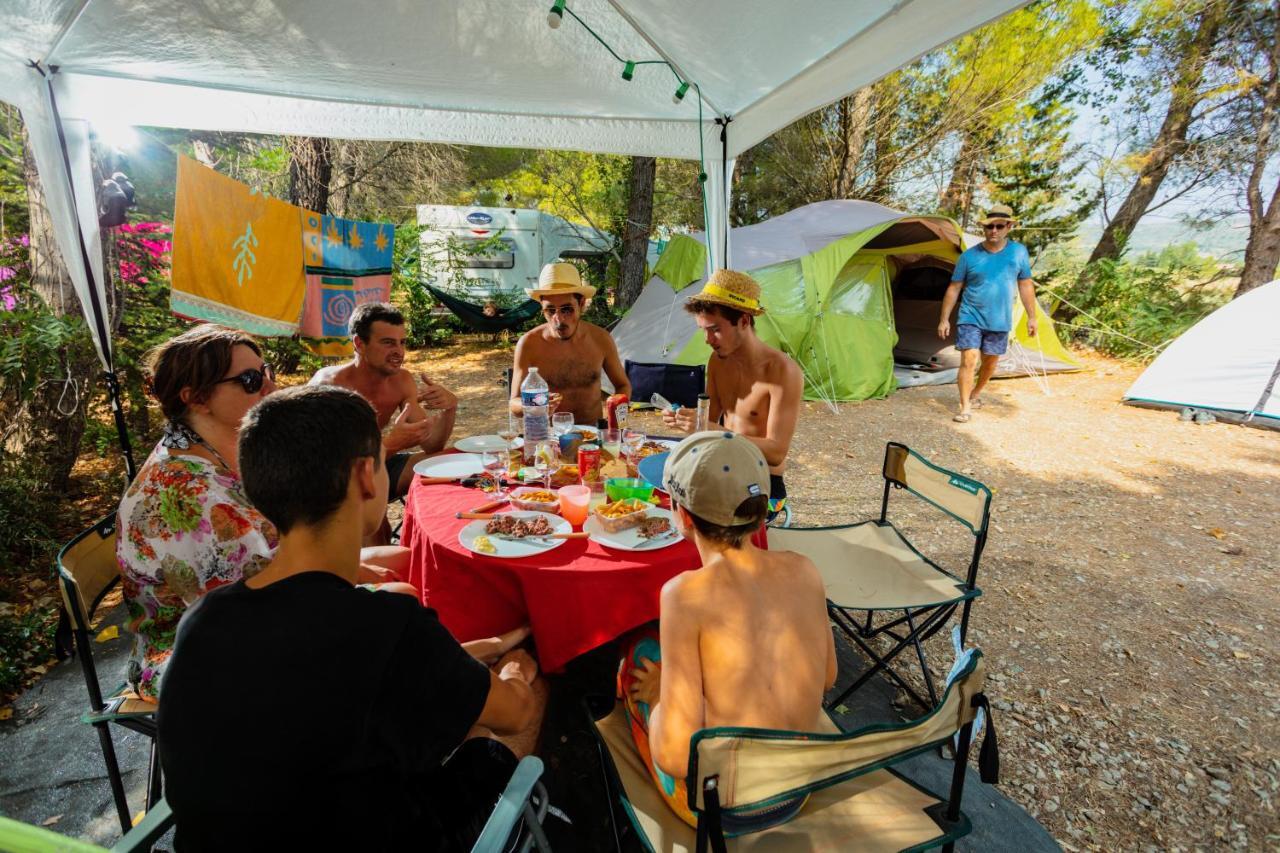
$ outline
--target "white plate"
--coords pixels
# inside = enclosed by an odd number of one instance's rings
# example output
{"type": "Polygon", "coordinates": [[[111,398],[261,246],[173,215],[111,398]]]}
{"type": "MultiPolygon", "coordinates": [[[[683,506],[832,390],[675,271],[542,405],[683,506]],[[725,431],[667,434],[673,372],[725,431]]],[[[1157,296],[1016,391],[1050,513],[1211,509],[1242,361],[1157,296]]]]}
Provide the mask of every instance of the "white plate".
{"type": "MultiPolygon", "coordinates": [[[[594,514],[589,516],[583,527],[584,531],[588,533],[590,540],[611,548],[629,551],[658,550],[683,540],[679,533],[656,541],[641,538],[636,527],[613,533],[606,532],[594,514]]],[[[671,523],[674,531],[674,521],[670,510],[654,507],[646,511],[646,517],[665,516],[671,523]]]]}
{"type": "Polygon", "coordinates": [[[495,434],[472,436],[457,440],[454,445],[457,450],[468,453],[497,452],[502,450],[519,448],[523,446],[523,439],[517,436],[509,446],[505,439],[495,434]]]}
{"type": "MultiPolygon", "coordinates": [[[[460,530],[458,538],[460,544],[469,551],[486,556],[502,558],[520,558],[544,553],[561,545],[568,540],[560,539],[537,540],[539,541],[501,539],[496,536],[489,537],[496,550],[495,554],[478,551],[474,544],[477,536],[485,535],[486,520],[476,520],[469,523],[460,530]]],[[[521,518],[546,517],[555,533],[572,533],[572,526],[564,518],[546,513],[516,510],[508,514],[521,518]]]]}
{"type": "Polygon", "coordinates": [[[484,472],[483,464],[479,455],[467,453],[452,453],[427,458],[420,461],[414,466],[415,473],[425,477],[461,479],[484,472]]]}

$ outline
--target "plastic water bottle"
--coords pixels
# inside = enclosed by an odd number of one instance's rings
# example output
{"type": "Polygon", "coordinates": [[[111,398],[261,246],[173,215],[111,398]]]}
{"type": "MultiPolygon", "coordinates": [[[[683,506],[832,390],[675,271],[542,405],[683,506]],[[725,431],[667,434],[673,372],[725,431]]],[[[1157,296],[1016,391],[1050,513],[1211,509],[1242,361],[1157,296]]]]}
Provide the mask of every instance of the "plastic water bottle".
{"type": "Polygon", "coordinates": [[[548,412],[549,388],[545,380],[540,375],[536,367],[531,367],[521,386],[521,400],[523,409],[524,455],[526,461],[532,460],[537,443],[550,437],[550,430],[548,412]]]}
{"type": "Polygon", "coordinates": [[[650,399],[650,404],[661,412],[668,411],[674,412],[681,408],[677,405],[669,401],[659,393],[655,392],[650,399]]]}

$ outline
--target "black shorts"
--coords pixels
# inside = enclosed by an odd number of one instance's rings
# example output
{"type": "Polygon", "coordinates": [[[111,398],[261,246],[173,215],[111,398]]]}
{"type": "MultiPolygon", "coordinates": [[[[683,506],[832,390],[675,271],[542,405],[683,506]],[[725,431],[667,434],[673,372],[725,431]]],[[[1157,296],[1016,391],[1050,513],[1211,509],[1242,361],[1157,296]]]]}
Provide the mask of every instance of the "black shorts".
{"type": "Polygon", "coordinates": [[[385,456],[385,465],[389,476],[388,499],[393,501],[397,496],[397,486],[403,471],[411,456],[409,452],[400,452],[385,456]]]}

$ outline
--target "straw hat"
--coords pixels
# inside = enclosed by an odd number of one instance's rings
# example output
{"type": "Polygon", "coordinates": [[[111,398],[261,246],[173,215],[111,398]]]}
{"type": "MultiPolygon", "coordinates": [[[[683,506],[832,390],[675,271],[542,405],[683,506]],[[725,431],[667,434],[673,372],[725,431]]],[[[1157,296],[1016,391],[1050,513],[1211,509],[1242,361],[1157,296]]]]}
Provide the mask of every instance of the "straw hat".
{"type": "Polygon", "coordinates": [[[758,282],[747,274],[727,269],[719,269],[709,278],[699,294],[689,298],[691,300],[716,303],[739,310],[754,316],[764,313],[764,309],[760,302],[761,288],[758,282]]]}
{"type": "Polygon", "coordinates": [[[989,208],[985,218],[978,220],[978,225],[984,225],[1002,222],[1007,222],[1012,227],[1019,222],[1014,215],[1012,208],[1008,205],[998,204],[989,208]]]}
{"type": "Polygon", "coordinates": [[[545,264],[541,271],[537,288],[525,289],[529,298],[536,301],[549,296],[581,294],[585,299],[589,299],[596,293],[596,288],[584,283],[577,268],[573,264],[561,262],[545,264]]]}

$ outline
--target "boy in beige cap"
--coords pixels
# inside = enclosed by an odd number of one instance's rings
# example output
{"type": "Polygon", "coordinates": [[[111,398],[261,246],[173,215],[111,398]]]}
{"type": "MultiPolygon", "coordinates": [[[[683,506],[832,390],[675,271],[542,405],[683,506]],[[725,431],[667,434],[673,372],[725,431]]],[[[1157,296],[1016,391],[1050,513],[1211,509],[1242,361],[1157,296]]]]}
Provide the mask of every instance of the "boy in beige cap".
{"type": "Polygon", "coordinates": [[[630,395],[631,388],[613,340],[607,331],[580,318],[597,289],[583,282],[576,267],[568,263],[552,263],[543,267],[537,288],[525,289],[528,296],[541,304],[545,323],[522,335],[515,349],[509,408],[516,417],[523,416],[520,388],[530,368],[535,366],[546,381],[552,396],[552,411],[573,412],[576,424],[594,425],[602,415],[601,372],[605,371],[618,393],[630,395]]]}
{"type": "MultiPolygon", "coordinates": [[[[618,678],[637,745],[660,792],[678,815],[695,826],[683,789],[689,761],[690,736],[699,729],[724,725],[819,732],[823,695],[836,681],[836,658],[822,578],[810,559],[793,552],[760,550],[750,540],[763,524],[768,504],[769,474],[764,455],[750,439],[727,430],[699,432],[683,440],[667,459],[663,486],[671,494],[677,529],[696,544],[703,567],[672,578],[661,591],[659,638],[650,632],[629,643],[618,678]]],[[[794,817],[804,799],[784,803],[745,819],[724,815],[726,834],[754,831],[794,817]]]]}
{"type": "MultiPolygon", "coordinates": [[[[721,268],[708,279],[701,292],[687,300],[685,310],[695,315],[696,321],[713,353],[706,368],[706,392],[710,399],[708,425],[721,425],[748,438],[761,450],[769,467],[770,519],[785,506],[786,488],[783,479],[785,462],[798,419],[803,392],[803,376],[797,364],[784,353],[764,343],[755,332],[754,318],[764,313],[760,285],[747,274],[721,268]]],[[[666,425],[690,432],[694,427],[694,410],[683,409],[663,415],[666,425]]]]}

